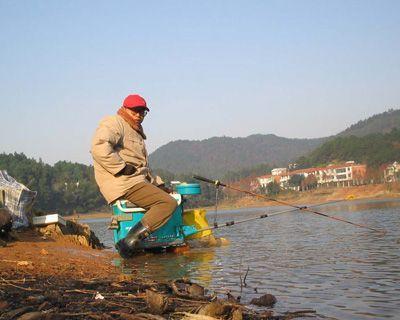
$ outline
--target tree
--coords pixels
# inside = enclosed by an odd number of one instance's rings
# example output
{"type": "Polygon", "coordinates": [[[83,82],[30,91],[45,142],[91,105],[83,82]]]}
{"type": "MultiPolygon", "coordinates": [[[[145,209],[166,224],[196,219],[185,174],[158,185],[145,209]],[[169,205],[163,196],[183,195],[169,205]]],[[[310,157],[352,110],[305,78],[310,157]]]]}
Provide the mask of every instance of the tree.
{"type": "Polygon", "coordinates": [[[331,139],[307,155],[299,158],[296,162],[298,163],[300,168],[310,167],[314,166],[325,165],[329,163],[340,162],[351,160],[362,163],[366,163],[370,167],[377,168],[383,164],[400,160],[400,129],[394,129],[389,133],[381,134],[383,133],[370,134],[362,137],[352,136],[338,137],[331,139]]]}
{"type": "Polygon", "coordinates": [[[317,187],[317,180],[315,176],[311,174],[310,174],[303,180],[301,185],[303,190],[308,190],[313,189],[317,187]]]}
{"type": "Polygon", "coordinates": [[[37,198],[34,204],[33,210],[44,212],[52,212],[56,211],[62,214],[70,213],[75,210],[83,213],[91,210],[95,210],[107,204],[106,203],[99,191],[95,181],[93,167],[81,164],[62,161],[57,162],[54,166],[46,165],[40,158],[39,161],[27,158],[23,153],[6,154],[2,153],[0,156],[0,170],[5,170],[18,181],[24,184],[30,189],[38,192],[37,198]]]}
{"type": "Polygon", "coordinates": [[[289,186],[294,187],[300,187],[302,183],[302,181],[305,179],[304,175],[296,174],[294,176],[293,174],[289,180],[289,186]]]}
{"type": "Polygon", "coordinates": [[[266,193],[269,195],[276,195],[280,193],[281,189],[279,185],[279,184],[274,181],[275,182],[272,182],[268,183],[266,189],[266,193]]]}

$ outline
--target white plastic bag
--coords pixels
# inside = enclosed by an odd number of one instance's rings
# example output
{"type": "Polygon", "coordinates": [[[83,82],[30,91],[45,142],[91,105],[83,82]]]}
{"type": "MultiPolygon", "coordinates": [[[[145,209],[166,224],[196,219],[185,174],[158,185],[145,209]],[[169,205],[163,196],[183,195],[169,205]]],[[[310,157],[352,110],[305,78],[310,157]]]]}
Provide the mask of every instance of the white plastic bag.
{"type": "Polygon", "coordinates": [[[4,190],[5,194],[4,205],[11,213],[13,221],[13,228],[26,227],[29,225],[29,219],[28,219],[34,200],[38,192],[29,190],[26,186],[18,182],[12,177],[4,170],[0,170],[0,190],[4,190]]]}

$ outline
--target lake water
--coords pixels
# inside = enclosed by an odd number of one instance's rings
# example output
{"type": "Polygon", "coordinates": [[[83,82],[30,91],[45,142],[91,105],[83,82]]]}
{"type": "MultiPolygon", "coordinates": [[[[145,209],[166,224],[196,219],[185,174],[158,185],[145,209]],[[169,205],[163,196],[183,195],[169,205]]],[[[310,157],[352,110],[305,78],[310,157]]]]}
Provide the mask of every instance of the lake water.
{"type": "MultiPolygon", "coordinates": [[[[131,270],[145,277],[162,280],[168,280],[183,277],[187,277],[221,294],[228,290],[236,296],[240,294],[242,303],[247,303],[253,298],[268,292],[275,295],[278,301],[273,310],[278,313],[306,309],[313,309],[317,311],[316,319],[400,319],[400,200],[381,200],[377,201],[349,201],[316,208],[317,210],[375,228],[388,231],[384,236],[380,234],[305,212],[287,213],[217,230],[214,235],[230,239],[231,245],[214,248],[197,248],[181,254],[150,254],[138,257],[128,262],[120,260],[114,262],[120,266],[123,273],[131,270]],[[247,269],[246,287],[240,289],[240,277],[244,277],[247,269]]],[[[229,211],[220,211],[217,215],[218,224],[231,220],[240,220],[286,209],[288,207],[266,207],[229,211]]],[[[85,220],[105,244],[113,246],[112,233],[106,229],[110,219],[85,220]]],[[[210,222],[214,220],[214,212],[208,212],[208,218],[210,222]]]]}

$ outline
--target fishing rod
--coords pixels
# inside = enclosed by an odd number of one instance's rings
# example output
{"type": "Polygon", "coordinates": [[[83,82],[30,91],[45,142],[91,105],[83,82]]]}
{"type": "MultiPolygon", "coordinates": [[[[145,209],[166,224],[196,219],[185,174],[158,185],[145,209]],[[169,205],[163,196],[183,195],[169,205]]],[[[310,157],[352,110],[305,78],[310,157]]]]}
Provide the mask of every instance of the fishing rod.
{"type": "Polygon", "coordinates": [[[333,216],[317,211],[313,210],[306,206],[300,206],[289,203],[285,201],[272,198],[247,190],[245,190],[223,183],[218,180],[213,180],[196,175],[194,175],[193,178],[208,183],[213,184],[217,187],[221,186],[230,189],[240,192],[248,194],[259,198],[295,208],[297,210],[309,212],[315,214],[334,220],[339,221],[356,226],[362,228],[368,229],[375,232],[382,233],[387,233],[384,231],[380,230],[361,224],[350,221],[339,217],[333,216]]]}
{"type": "Polygon", "coordinates": [[[316,207],[324,205],[328,205],[344,201],[345,200],[336,200],[329,202],[321,203],[309,206],[303,206],[299,209],[295,208],[296,209],[290,209],[282,211],[275,212],[268,214],[266,213],[259,216],[245,219],[237,221],[232,220],[224,223],[220,225],[216,223],[211,227],[208,227],[196,230],[195,234],[205,231],[218,229],[226,227],[231,227],[231,226],[247,222],[274,216],[286,213],[289,213],[301,210],[308,208],[316,207]]]}

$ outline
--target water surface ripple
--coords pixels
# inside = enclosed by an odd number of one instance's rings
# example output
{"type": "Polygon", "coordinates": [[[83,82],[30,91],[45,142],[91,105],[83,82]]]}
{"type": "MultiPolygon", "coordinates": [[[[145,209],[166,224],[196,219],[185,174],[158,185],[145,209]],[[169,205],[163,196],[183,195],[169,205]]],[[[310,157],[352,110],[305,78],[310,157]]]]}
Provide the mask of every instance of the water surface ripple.
{"type": "MultiPolygon", "coordinates": [[[[399,215],[400,201],[392,200],[380,201],[350,201],[318,208],[320,211],[379,229],[387,229],[387,234],[383,236],[370,231],[308,213],[288,213],[218,230],[215,234],[220,237],[226,237],[232,242],[229,246],[207,249],[194,249],[183,254],[169,254],[147,255],[136,258],[124,267],[134,269],[145,277],[167,280],[182,277],[188,277],[217,292],[229,290],[235,295],[240,295],[244,304],[266,292],[276,295],[278,302],[274,308],[277,313],[302,309],[315,309],[319,318],[340,319],[400,319],[400,222],[399,215]],[[247,269],[246,287],[240,289],[240,278],[245,275],[247,269]]],[[[268,207],[219,212],[217,216],[218,223],[231,220],[238,220],[286,209],[286,207],[268,207]]],[[[112,233],[106,230],[106,220],[86,220],[107,245],[112,245],[112,233]]],[[[210,221],[214,219],[214,213],[210,212],[208,216],[210,221]]]]}

